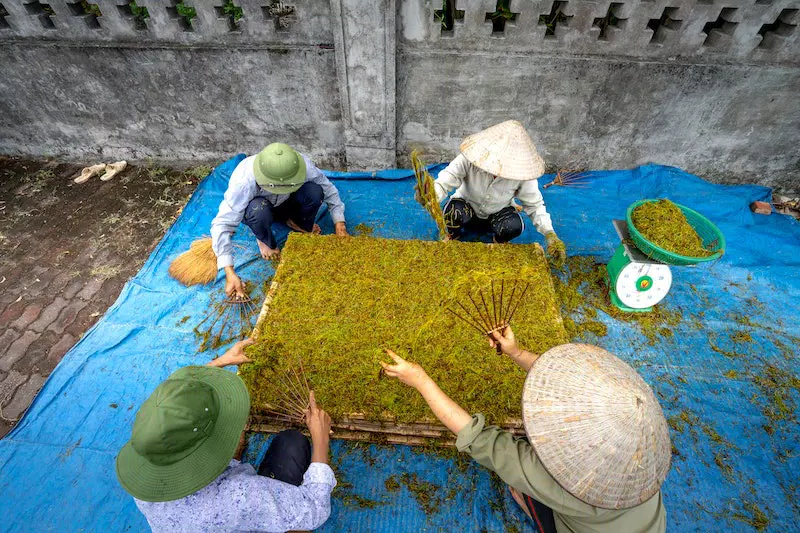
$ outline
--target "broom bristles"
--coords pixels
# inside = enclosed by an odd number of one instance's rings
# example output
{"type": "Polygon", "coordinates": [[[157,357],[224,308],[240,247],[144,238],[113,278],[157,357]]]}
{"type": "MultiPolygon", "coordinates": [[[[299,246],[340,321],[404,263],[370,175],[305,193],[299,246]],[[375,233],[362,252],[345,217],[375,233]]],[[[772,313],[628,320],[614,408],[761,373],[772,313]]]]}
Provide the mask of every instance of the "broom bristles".
{"type": "Polygon", "coordinates": [[[187,286],[198,284],[209,284],[215,280],[217,273],[217,258],[213,251],[211,238],[204,238],[193,241],[189,250],[183,253],[174,260],[170,265],[168,272],[174,279],[187,286]]]}

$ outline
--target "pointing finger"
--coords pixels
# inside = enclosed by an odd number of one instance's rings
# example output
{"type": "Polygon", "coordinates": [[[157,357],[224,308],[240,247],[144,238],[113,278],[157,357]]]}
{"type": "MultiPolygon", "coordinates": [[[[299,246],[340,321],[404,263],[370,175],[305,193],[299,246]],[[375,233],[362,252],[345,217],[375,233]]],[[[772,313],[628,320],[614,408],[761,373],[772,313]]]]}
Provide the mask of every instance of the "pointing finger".
{"type": "Polygon", "coordinates": [[[317,406],[315,398],[315,395],[313,390],[311,390],[309,394],[309,409],[312,413],[313,412],[317,410],[317,406]]]}

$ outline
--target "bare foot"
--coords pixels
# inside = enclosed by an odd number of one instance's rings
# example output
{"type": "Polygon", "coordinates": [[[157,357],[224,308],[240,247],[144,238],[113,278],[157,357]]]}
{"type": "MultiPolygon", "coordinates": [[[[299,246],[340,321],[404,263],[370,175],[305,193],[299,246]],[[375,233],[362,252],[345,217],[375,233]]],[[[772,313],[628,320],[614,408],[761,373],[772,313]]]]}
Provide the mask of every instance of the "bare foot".
{"type": "Polygon", "coordinates": [[[529,518],[533,519],[524,501],[524,496],[517,490],[509,485],[509,490],[512,496],[515,501],[522,509],[529,518]]]}
{"type": "Polygon", "coordinates": [[[294,222],[290,219],[287,219],[286,224],[290,229],[303,233],[310,233],[317,235],[321,233],[321,229],[319,225],[314,224],[311,232],[309,232],[301,228],[294,222]]]}
{"type": "Polygon", "coordinates": [[[261,254],[264,259],[269,260],[275,259],[275,260],[279,259],[280,249],[273,249],[269,247],[261,241],[257,239],[257,243],[261,254]]]}

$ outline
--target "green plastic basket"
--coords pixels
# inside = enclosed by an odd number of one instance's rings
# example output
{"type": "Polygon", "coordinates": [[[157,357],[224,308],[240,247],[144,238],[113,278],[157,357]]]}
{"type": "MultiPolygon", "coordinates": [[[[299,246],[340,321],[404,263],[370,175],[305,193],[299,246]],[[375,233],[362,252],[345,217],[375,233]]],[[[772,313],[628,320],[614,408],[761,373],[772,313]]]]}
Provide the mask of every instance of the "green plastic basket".
{"type": "Polygon", "coordinates": [[[676,204],[681,210],[689,223],[698,234],[701,239],[703,247],[714,253],[706,257],[695,257],[683,256],[666,250],[656,245],[644,237],[634,226],[632,220],[632,213],[639,206],[646,203],[659,201],[657,199],[644,199],[636,202],[628,207],[626,217],[629,232],[635,246],[646,255],[652,259],[668,264],[678,266],[685,266],[705,262],[713,261],[721,257],[724,253],[726,244],[724,236],[720,230],[709,220],[697,212],[682,205],[676,204]]]}

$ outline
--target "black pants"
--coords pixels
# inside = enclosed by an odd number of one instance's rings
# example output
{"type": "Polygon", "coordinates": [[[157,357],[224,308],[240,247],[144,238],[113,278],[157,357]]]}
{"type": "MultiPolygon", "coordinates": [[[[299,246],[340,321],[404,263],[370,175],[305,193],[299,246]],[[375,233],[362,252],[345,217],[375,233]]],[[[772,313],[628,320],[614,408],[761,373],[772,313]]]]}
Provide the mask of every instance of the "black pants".
{"type": "Polygon", "coordinates": [[[273,222],[284,222],[289,218],[302,229],[306,231],[311,231],[318,211],[323,199],[323,191],[321,186],[312,182],[305,182],[298,190],[291,194],[287,200],[275,208],[264,197],[253,198],[244,211],[243,222],[254,232],[256,238],[271,248],[277,248],[277,243],[271,228],[273,222]]]}
{"type": "Polygon", "coordinates": [[[527,508],[533,519],[537,533],[556,533],[553,511],[547,506],[527,495],[523,494],[523,499],[527,508]]]}
{"type": "Polygon", "coordinates": [[[462,238],[466,232],[491,233],[497,243],[507,242],[520,235],[524,228],[522,218],[513,206],[509,206],[491,215],[486,219],[479,218],[470,204],[462,199],[451,199],[446,205],[443,212],[450,236],[454,238],[462,238]]]}
{"type": "Polygon", "coordinates": [[[301,484],[305,473],[311,463],[311,446],[309,440],[297,430],[290,429],[279,432],[272,440],[264,458],[258,468],[257,473],[262,476],[268,477],[297,486],[301,484]]]}

